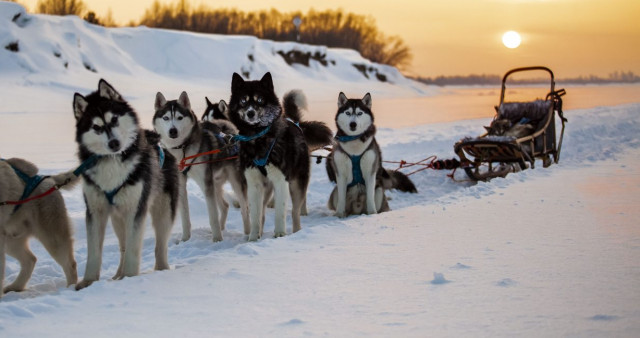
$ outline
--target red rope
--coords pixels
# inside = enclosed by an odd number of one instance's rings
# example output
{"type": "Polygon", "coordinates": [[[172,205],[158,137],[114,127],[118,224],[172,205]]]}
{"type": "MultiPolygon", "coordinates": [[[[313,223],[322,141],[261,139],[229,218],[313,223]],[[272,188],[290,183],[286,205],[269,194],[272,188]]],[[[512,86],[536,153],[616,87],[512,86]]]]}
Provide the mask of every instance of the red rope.
{"type": "Polygon", "coordinates": [[[60,186],[56,185],[55,185],[43,193],[40,194],[23,200],[17,201],[6,201],[0,202],[0,206],[7,205],[18,205],[26,203],[46,196],[52,193],[60,188],[60,186]]]}

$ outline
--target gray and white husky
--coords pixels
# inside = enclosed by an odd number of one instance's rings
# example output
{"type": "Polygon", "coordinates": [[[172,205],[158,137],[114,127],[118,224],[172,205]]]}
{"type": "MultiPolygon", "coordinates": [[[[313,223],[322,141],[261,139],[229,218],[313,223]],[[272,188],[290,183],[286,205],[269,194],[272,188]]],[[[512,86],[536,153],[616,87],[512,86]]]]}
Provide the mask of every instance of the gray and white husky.
{"type": "Polygon", "coordinates": [[[418,192],[409,178],[400,172],[386,170],[382,166],[382,157],[380,148],[375,139],[376,129],[374,123],[374,117],[371,109],[372,103],[371,95],[367,93],[362,99],[349,99],[341,92],[338,99],[338,108],[335,118],[338,131],[335,138],[337,142],[327,159],[326,166],[328,176],[330,180],[337,183],[329,198],[328,205],[329,209],[336,211],[335,215],[339,217],[364,213],[373,214],[390,210],[385,193],[385,189],[396,189],[407,192],[418,192]]]}
{"type": "Polygon", "coordinates": [[[202,121],[214,122],[217,120],[228,120],[227,113],[228,115],[228,105],[224,100],[220,100],[217,104],[213,104],[206,96],[205,98],[207,106],[201,118],[202,121]]]}
{"type": "MultiPolygon", "coordinates": [[[[36,258],[29,248],[28,240],[32,237],[37,238],[54,259],[62,268],[66,277],[67,285],[71,285],[77,282],[76,262],[73,254],[72,223],[68,216],[66,207],[62,196],[58,190],[53,193],[17,206],[9,205],[0,206],[0,291],[0,298],[3,292],[23,291],[35,267],[36,258]],[[2,289],[5,269],[5,253],[17,259],[21,268],[17,277],[13,283],[2,289]]],[[[9,201],[17,201],[43,194],[55,185],[72,182],[78,182],[71,173],[43,177],[37,175],[38,169],[34,164],[22,159],[13,158],[6,160],[0,160],[0,202],[9,201]]],[[[69,189],[72,184],[64,187],[69,189]]]]}
{"type": "Polygon", "coordinates": [[[228,118],[239,129],[239,156],[241,172],[245,175],[248,187],[248,195],[251,224],[249,241],[259,240],[263,232],[264,209],[266,203],[265,190],[273,186],[275,207],[275,238],[286,235],[286,208],[288,194],[291,198],[293,233],[301,229],[300,218],[310,177],[310,168],[309,145],[327,145],[331,143],[331,130],[321,123],[301,121],[303,99],[299,91],[290,92],[284,98],[284,109],[275,93],[271,73],[266,73],[259,81],[246,81],[235,72],[232,79],[228,118]]]}
{"type": "Polygon", "coordinates": [[[86,96],[75,93],[73,105],[76,122],[76,141],[79,147],[79,160],[88,164],[84,175],[83,192],[86,204],[87,250],[87,263],[83,280],[76,285],[76,289],[82,289],[99,279],[105,228],[110,216],[115,233],[118,238],[121,252],[120,263],[114,279],[138,275],[146,214],[150,212],[155,233],[155,270],[169,269],[167,250],[168,243],[177,206],[179,190],[177,165],[174,157],[169,153],[165,153],[159,145],[160,136],[152,131],[146,131],[140,128],[137,115],[121,95],[109,84],[101,78],[98,85],[98,90],[86,96]]]}
{"type": "Polygon", "coordinates": [[[190,222],[186,186],[187,177],[194,179],[205,195],[209,217],[209,221],[213,236],[213,241],[222,241],[229,207],[224,198],[223,184],[228,181],[233,189],[240,206],[245,235],[249,233],[249,219],[246,198],[246,182],[239,169],[237,159],[229,159],[234,156],[234,148],[228,142],[228,135],[236,134],[237,130],[229,121],[221,120],[212,120],[212,122],[199,122],[191,107],[187,93],[183,92],[177,100],[167,101],[162,93],[158,92],[155,101],[155,114],[153,120],[154,129],[161,135],[161,141],[178,160],[201,153],[221,149],[220,153],[203,156],[187,160],[187,164],[203,162],[202,164],[187,166],[184,170],[180,180],[181,212],[183,228],[183,241],[189,240],[191,226],[190,222]]]}

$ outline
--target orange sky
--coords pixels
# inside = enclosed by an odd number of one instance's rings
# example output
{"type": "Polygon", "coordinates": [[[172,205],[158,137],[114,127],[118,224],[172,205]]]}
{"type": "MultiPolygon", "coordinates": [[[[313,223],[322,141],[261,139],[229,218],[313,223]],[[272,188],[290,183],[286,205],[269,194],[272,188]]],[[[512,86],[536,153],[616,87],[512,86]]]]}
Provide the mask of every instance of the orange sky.
{"type": "MultiPolygon", "coordinates": [[[[210,0],[190,0],[195,6],[204,3],[212,7],[232,7],[249,10],[277,7],[280,11],[307,10],[312,7],[318,10],[342,8],[347,11],[374,17],[381,31],[388,35],[400,35],[411,48],[415,58],[407,73],[425,76],[468,74],[501,74],[510,68],[528,65],[546,65],[553,69],[558,78],[592,74],[604,77],[615,71],[631,71],[640,75],[640,0],[425,0],[417,1],[395,0],[320,1],[300,0],[267,1],[259,0],[237,0],[226,2],[210,0]],[[522,36],[522,44],[516,49],[508,49],[502,45],[501,36],[507,30],[517,30],[522,36]]],[[[83,0],[90,8],[99,14],[111,9],[115,19],[122,23],[139,19],[154,0],[83,0]]],[[[38,0],[19,0],[33,9],[38,0]]]]}

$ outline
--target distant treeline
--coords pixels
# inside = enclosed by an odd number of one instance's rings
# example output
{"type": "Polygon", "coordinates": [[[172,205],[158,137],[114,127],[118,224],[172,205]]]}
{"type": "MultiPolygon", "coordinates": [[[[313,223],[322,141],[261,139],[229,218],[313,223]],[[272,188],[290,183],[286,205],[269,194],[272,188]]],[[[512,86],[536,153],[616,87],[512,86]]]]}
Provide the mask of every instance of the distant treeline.
{"type": "MultiPolygon", "coordinates": [[[[438,76],[433,78],[429,77],[414,77],[413,79],[426,84],[442,86],[451,85],[501,85],[502,80],[502,76],[489,74],[476,75],[476,74],[462,76],[438,76]]],[[[619,72],[617,71],[608,75],[608,77],[601,77],[593,75],[587,76],[582,76],[571,78],[556,78],[556,83],[569,84],[597,84],[620,83],[640,83],[640,77],[631,71],[625,72],[619,72]]],[[[544,84],[549,83],[549,78],[539,78],[517,79],[509,77],[508,84],[518,84],[522,85],[535,84],[544,84]]]]}
{"type": "MultiPolygon", "coordinates": [[[[193,6],[189,0],[178,0],[173,3],[163,3],[157,0],[145,12],[139,22],[130,22],[128,26],[143,25],[152,27],[217,34],[240,35],[251,35],[259,38],[280,41],[298,41],[308,44],[353,49],[360,52],[362,56],[374,62],[390,65],[402,69],[410,64],[412,56],[409,48],[399,36],[387,36],[379,31],[373,17],[347,13],[340,9],[336,10],[316,11],[312,9],[305,13],[299,12],[282,13],[276,9],[248,12],[235,9],[224,9],[212,8],[204,4],[193,6]],[[300,19],[299,31],[293,22],[296,17],[300,19]]],[[[35,11],[39,13],[58,15],[77,15],[92,23],[105,26],[117,26],[110,11],[104,16],[99,16],[94,12],[89,10],[82,0],[38,0],[35,11]]]]}

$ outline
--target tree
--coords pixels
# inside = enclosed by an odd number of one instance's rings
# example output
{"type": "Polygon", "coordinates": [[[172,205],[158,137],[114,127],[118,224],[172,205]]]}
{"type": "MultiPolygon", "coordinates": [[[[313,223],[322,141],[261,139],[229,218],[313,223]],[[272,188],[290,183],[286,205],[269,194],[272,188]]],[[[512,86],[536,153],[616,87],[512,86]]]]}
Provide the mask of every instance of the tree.
{"type": "Polygon", "coordinates": [[[81,16],[86,9],[85,3],[81,0],[39,0],[36,6],[36,11],[39,13],[55,15],[74,15],[81,16]]]}

